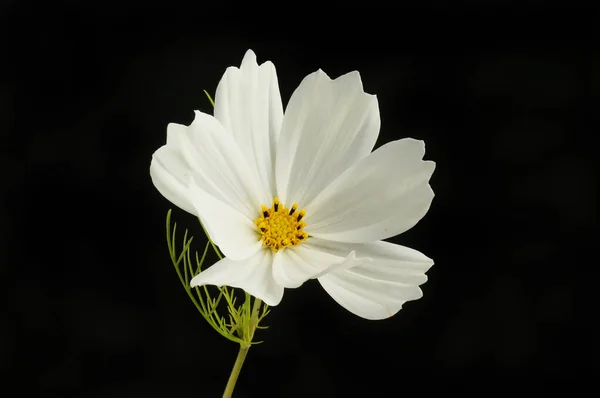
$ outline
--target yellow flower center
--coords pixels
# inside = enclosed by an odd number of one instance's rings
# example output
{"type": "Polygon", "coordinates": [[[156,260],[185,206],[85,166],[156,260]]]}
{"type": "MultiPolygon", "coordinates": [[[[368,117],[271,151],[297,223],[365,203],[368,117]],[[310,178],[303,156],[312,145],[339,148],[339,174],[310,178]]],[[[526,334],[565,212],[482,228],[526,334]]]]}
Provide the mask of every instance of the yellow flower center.
{"type": "Polygon", "coordinates": [[[297,246],[308,238],[308,234],[302,230],[306,225],[302,220],[306,213],[305,209],[297,212],[298,206],[295,202],[291,208],[286,208],[283,204],[279,202],[279,198],[275,197],[273,201],[272,207],[268,208],[262,204],[262,215],[254,221],[261,235],[261,239],[264,245],[270,247],[272,251],[276,252],[290,246],[297,246]]]}

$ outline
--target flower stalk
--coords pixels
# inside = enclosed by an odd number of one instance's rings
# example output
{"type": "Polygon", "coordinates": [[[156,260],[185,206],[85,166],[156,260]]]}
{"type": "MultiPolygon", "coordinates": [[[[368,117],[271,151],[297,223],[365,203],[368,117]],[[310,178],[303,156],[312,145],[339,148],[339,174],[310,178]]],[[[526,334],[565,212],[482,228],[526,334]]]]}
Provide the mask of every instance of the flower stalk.
{"type": "Polygon", "coordinates": [[[250,347],[249,346],[245,347],[241,345],[235,362],[225,389],[223,396],[223,398],[228,398],[232,397],[233,392],[239,375],[244,362],[250,347]]]}
{"type": "MultiPolygon", "coordinates": [[[[235,362],[226,386],[223,396],[223,398],[231,398],[238,378],[243,365],[251,345],[246,345],[240,344],[240,348],[235,362]]],[[[258,316],[261,304],[261,299],[255,299],[253,307],[250,326],[252,335],[258,326],[259,316],[258,316]]],[[[250,297],[248,295],[247,299],[250,297]]]]}

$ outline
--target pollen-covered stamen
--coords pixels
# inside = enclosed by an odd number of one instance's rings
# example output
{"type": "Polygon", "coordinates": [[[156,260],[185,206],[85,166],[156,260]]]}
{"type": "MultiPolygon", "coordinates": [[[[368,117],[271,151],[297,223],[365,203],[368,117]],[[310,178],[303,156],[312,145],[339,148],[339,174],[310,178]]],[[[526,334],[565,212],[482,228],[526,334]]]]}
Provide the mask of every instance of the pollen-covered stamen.
{"type": "Polygon", "coordinates": [[[258,218],[254,221],[261,235],[261,239],[264,245],[270,247],[274,252],[290,246],[296,246],[307,239],[309,235],[302,230],[306,225],[302,220],[306,213],[305,209],[297,212],[298,206],[295,202],[288,210],[276,197],[273,201],[271,209],[262,204],[261,210],[262,216],[258,218]]]}

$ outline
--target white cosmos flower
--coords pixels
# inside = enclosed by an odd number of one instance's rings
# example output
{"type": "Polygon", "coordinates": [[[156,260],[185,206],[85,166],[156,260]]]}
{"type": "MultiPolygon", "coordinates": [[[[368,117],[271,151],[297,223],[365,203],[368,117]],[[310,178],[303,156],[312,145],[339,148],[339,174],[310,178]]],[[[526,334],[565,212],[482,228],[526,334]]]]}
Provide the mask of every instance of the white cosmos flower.
{"type": "Polygon", "coordinates": [[[353,71],[332,81],[321,69],[305,77],[293,94],[284,114],[275,68],[271,61],[258,65],[255,54],[249,49],[239,67],[228,67],[217,88],[213,116],[197,111],[192,125],[168,124],[167,143],[154,153],[150,168],[153,183],[162,195],[182,209],[199,217],[225,257],[192,279],[191,286],[208,284],[241,288],[271,306],[279,304],[285,288],[297,288],[307,280],[316,278],[333,299],[353,313],[366,319],[383,319],[397,313],[405,302],[423,297],[419,286],[427,280],[425,273],[433,264],[432,260],[416,250],[382,241],[410,229],[427,213],[434,195],[429,183],[436,163],[423,160],[424,142],[408,138],[390,142],[371,153],[379,133],[380,121],[377,98],[364,92],[359,72],[353,71]]]}

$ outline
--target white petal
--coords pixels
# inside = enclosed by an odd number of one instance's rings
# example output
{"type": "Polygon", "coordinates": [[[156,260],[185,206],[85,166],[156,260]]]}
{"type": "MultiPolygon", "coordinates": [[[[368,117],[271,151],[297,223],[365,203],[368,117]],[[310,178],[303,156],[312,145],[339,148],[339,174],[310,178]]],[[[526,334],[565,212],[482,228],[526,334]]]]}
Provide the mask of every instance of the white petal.
{"type": "Polygon", "coordinates": [[[313,202],[310,208],[306,208],[306,230],[310,235],[326,239],[345,242],[370,242],[388,238],[404,232],[414,226],[426,213],[429,208],[434,195],[428,182],[435,168],[435,162],[421,160],[424,153],[424,142],[412,139],[404,139],[384,145],[346,171],[323,191],[313,202]]]}
{"type": "Polygon", "coordinates": [[[153,155],[150,167],[150,173],[152,181],[159,192],[168,200],[178,207],[192,214],[196,214],[195,209],[187,197],[187,184],[189,177],[188,166],[178,151],[168,146],[163,146],[156,151],[153,155]]]}
{"type": "Polygon", "coordinates": [[[259,234],[253,222],[246,216],[222,201],[207,193],[195,183],[195,179],[191,178],[188,193],[188,197],[194,206],[197,214],[206,228],[208,233],[213,241],[219,246],[225,256],[229,257],[233,260],[243,260],[253,255],[259,250],[262,245],[259,234]]]}
{"type": "Polygon", "coordinates": [[[287,288],[296,288],[300,286],[309,279],[316,278],[332,269],[344,266],[349,267],[358,265],[354,253],[349,252],[335,255],[322,251],[310,242],[306,242],[298,246],[285,249],[276,253],[274,257],[273,270],[273,275],[277,283],[287,288]]]}
{"type": "Polygon", "coordinates": [[[318,193],[352,164],[368,155],[374,146],[379,132],[380,122],[377,100],[375,96],[364,93],[359,73],[351,72],[332,81],[323,71],[320,70],[307,76],[294,92],[286,109],[277,151],[276,170],[277,189],[280,200],[286,204],[294,202],[305,208],[318,193]]]}
{"type": "Polygon", "coordinates": [[[422,297],[422,292],[419,286],[427,281],[425,273],[433,264],[432,260],[416,250],[386,242],[379,242],[364,244],[346,244],[334,242],[325,243],[324,251],[329,247],[330,253],[344,253],[351,249],[356,251],[357,258],[367,257],[373,260],[349,269],[342,269],[334,270],[322,276],[318,279],[322,286],[338,303],[351,312],[361,317],[372,320],[388,318],[397,313],[406,301],[415,300],[422,297]]]}
{"type": "Polygon", "coordinates": [[[210,285],[214,285],[221,286],[225,285],[242,289],[255,297],[260,299],[270,306],[274,306],[280,303],[283,295],[284,288],[276,283],[273,278],[271,269],[273,258],[272,254],[270,250],[265,249],[257,252],[250,258],[243,261],[235,261],[229,258],[224,258],[199,274],[190,281],[191,286],[210,285]]]}
{"type": "MultiPolygon", "coordinates": [[[[150,173],[154,184],[162,195],[176,205],[186,211],[200,217],[212,238],[217,242],[223,234],[214,235],[213,231],[218,231],[228,226],[228,224],[213,226],[219,224],[221,220],[210,221],[211,217],[202,216],[207,212],[211,212],[211,207],[203,208],[194,194],[188,187],[193,178],[196,185],[200,186],[201,190],[212,198],[210,204],[216,200],[221,207],[224,202],[229,207],[233,206],[245,214],[246,222],[252,217],[258,216],[260,203],[257,198],[253,207],[245,203],[249,198],[238,195],[239,191],[253,192],[252,187],[247,184],[253,179],[245,173],[246,169],[242,166],[242,174],[241,178],[235,175],[238,167],[235,163],[236,149],[235,142],[228,152],[201,155],[194,144],[202,140],[210,146],[211,138],[211,131],[219,133],[218,126],[211,130],[210,121],[218,122],[209,115],[198,114],[195,121],[197,125],[202,119],[209,120],[200,128],[194,128],[172,123],[167,126],[167,144],[154,153],[150,168],[150,173]],[[229,159],[232,163],[230,168],[225,166],[220,170],[215,170],[212,162],[206,160],[210,158],[229,159]],[[222,174],[215,176],[215,171],[222,174]]],[[[220,139],[226,141],[228,135],[224,133],[220,139]]],[[[222,214],[221,210],[214,214],[222,214]]]]}
{"type": "Polygon", "coordinates": [[[283,109],[275,66],[268,61],[259,66],[256,60],[256,56],[252,50],[248,50],[239,69],[235,67],[228,68],[220,81],[216,91],[214,115],[233,135],[247,161],[248,165],[255,166],[267,196],[263,199],[263,203],[269,204],[275,195],[275,181],[274,168],[276,147],[283,117],[283,109]]]}
{"type": "Polygon", "coordinates": [[[217,181],[212,181],[203,168],[204,166],[199,159],[200,156],[194,146],[189,136],[193,133],[190,127],[174,123],[170,123],[167,127],[167,147],[177,156],[181,171],[183,171],[183,178],[180,180],[185,181],[184,187],[187,188],[191,177],[195,178],[197,184],[202,184],[202,188],[215,197],[228,203],[232,202],[226,196],[217,181]]]}
{"type": "Polygon", "coordinates": [[[188,164],[197,184],[206,192],[244,214],[249,218],[254,219],[260,214],[260,207],[264,200],[264,193],[261,192],[259,180],[254,168],[249,166],[240,149],[230,133],[212,116],[196,111],[193,123],[184,130],[178,129],[172,129],[169,141],[178,142],[182,156],[188,164]]]}

